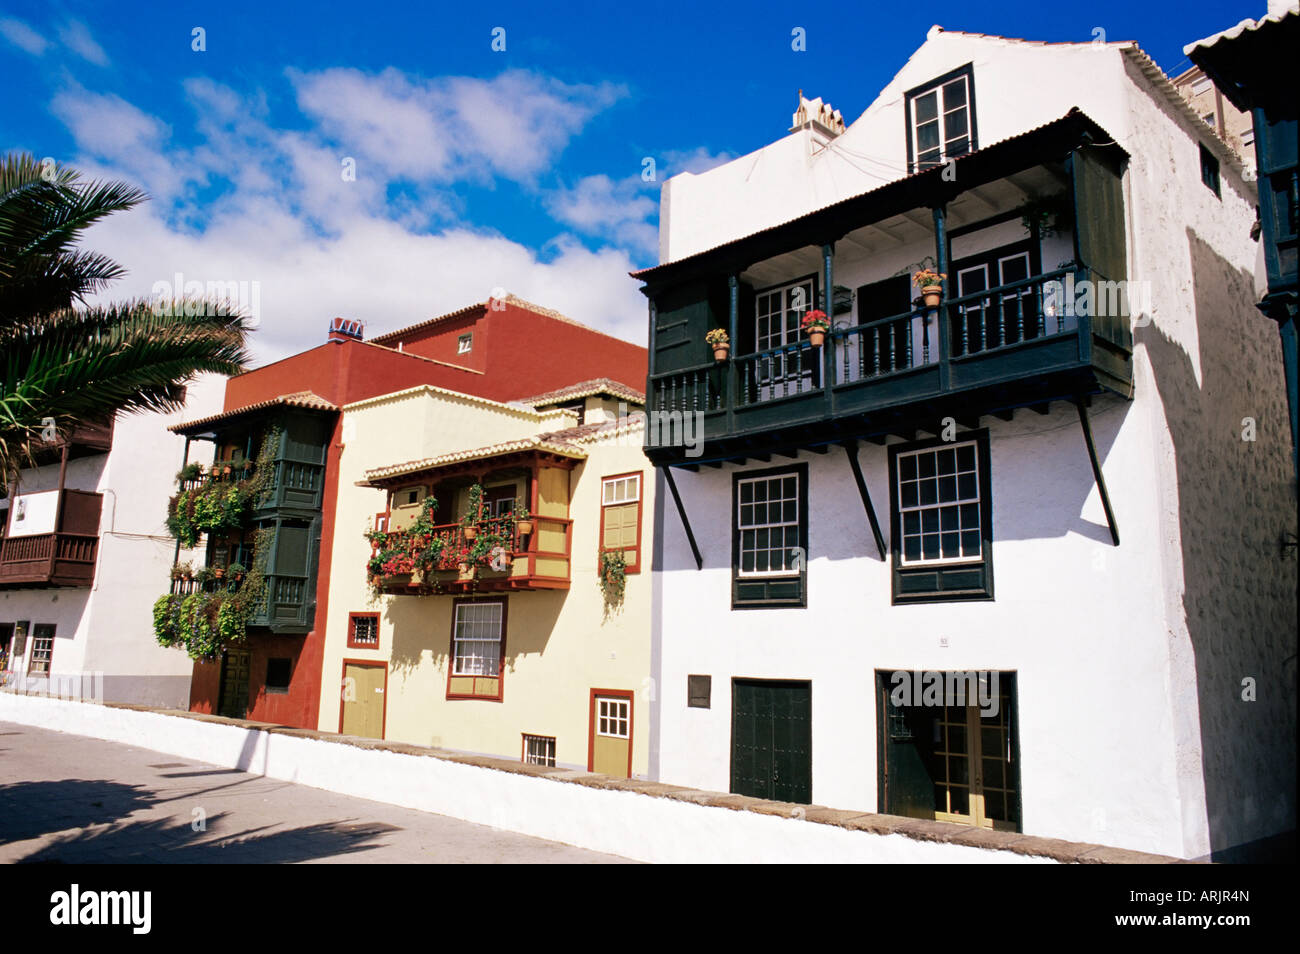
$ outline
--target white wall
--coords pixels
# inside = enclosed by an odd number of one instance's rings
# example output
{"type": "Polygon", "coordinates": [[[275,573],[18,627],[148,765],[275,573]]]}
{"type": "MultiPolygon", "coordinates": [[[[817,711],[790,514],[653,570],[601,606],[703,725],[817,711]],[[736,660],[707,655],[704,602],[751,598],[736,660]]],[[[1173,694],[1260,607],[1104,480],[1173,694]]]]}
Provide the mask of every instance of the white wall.
{"type": "MultiPolygon", "coordinates": [[[[1150,312],[1135,321],[1135,396],[1131,404],[1113,398],[1093,405],[1094,432],[1122,537],[1120,548],[1110,546],[1074,408],[1057,404],[1046,418],[1022,411],[1011,423],[984,419],[992,435],[994,602],[891,606],[889,564],[878,561],[844,451],[810,455],[811,507],[808,609],[730,611],[730,502],[733,465],[676,478],[707,564],[697,572],[674,508],[663,507],[661,609],[656,639],[662,658],[661,779],[725,790],[730,752],[730,681],[734,676],[813,680],[813,801],[876,810],[877,760],[872,674],[875,669],[1009,669],[1018,671],[1024,831],[1195,858],[1294,827],[1295,715],[1286,657],[1294,654],[1294,570],[1277,559],[1276,539],[1295,530],[1285,400],[1274,328],[1252,309],[1254,189],[1223,162],[1221,197],[1201,184],[1198,146],[1207,133],[1171,106],[1117,45],[1037,45],[935,32],[826,156],[808,161],[782,142],[713,171],[670,180],[669,258],[679,258],[897,177],[846,171],[849,149],[903,167],[903,92],[973,61],[980,145],[985,146],[1081,108],[1132,154],[1125,173],[1130,279],[1150,283],[1150,312]],[[713,709],[686,708],[688,673],[713,675],[713,709]],[[1256,702],[1243,699],[1243,678],[1258,684],[1256,702]],[[1259,437],[1241,439],[1248,418],[1259,437]]],[[[888,542],[887,449],[863,444],[863,467],[888,542]]],[[[837,263],[837,283],[859,277],[837,263]]],[[[1052,247],[1044,247],[1043,268],[1055,268],[1052,247]]]]}
{"type": "Polygon", "coordinates": [[[612,791],[421,756],[403,754],[147,712],[98,707],[46,698],[27,698],[0,691],[0,719],[137,746],[340,793],[438,814],[647,862],[664,863],[994,863],[1052,863],[1045,857],[918,840],[898,834],[882,835],[811,822],[707,806],[627,791],[612,791]]]}
{"type": "MultiPolygon", "coordinates": [[[[0,621],[28,620],[57,626],[51,672],[66,679],[89,673],[102,673],[102,681],[84,675],[85,685],[101,685],[105,699],[187,708],[192,661],[180,650],[158,647],[153,633],[152,605],[167,589],[176,544],[165,527],[168,500],[176,491],[175,474],[182,467],[185,439],[166,430],[170,425],[219,412],[224,394],[224,377],[205,374],[189,386],[185,409],[168,414],[146,413],[117,416],[110,453],[69,461],[66,487],[103,493],[99,546],[94,583],[88,588],[0,589],[0,621]]],[[[23,471],[21,490],[57,488],[58,464],[23,471]]],[[[210,458],[210,445],[195,444],[190,459],[210,458]]],[[[17,672],[24,668],[27,660],[20,657],[10,663],[17,672]]]]}

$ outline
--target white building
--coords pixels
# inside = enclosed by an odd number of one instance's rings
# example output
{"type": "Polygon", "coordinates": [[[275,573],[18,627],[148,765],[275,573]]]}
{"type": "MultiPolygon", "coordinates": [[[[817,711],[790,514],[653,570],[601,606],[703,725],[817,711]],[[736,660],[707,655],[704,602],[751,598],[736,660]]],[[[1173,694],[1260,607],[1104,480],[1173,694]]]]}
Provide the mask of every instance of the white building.
{"type": "Polygon", "coordinates": [[[200,416],[220,410],[224,379],[206,374],[189,386],[185,409],[171,413],[120,414],[106,426],[78,428],[66,442],[48,445],[37,456],[38,466],[25,467],[0,503],[0,649],[4,683],[16,689],[85,698],[187,708],[193,664],[184,654],[156,644],[151,609],[163,590],[176,554],[176,542],[166,530],[167,500],[176,492],[176,470],[187,441],[166,429],[187,415],[200,416]]]}
{"type": "Polygon", "coordinates": [[[639,273],[652,311],[647,451],[667,488],[657,495],[653,657],[659,678],[651,772],[666,782],[846,809],[903,814],[1194,858],[1259,852],[1295,824],[1295,571],[1278,542],[1295,528],[1284,386],[1273,339],[1253,310],[1254,192],[1234,154],[1196,114],[1134,43],[1046,44],[935,29],[865,112],[842,131],[833,110],[805,99],[789,135],[730,164],[666,182],[661,201],[661,265],[639,273]],[[943,305],[927,307],[911,275],[925,266],[947,274],[943,305]],[[830,335],[817,347],[799,327],[810,306],[831,314],[830,335]],[[937,678],[955,684],[970,673],[974,698],[927,697],[937,678]],[[730,358],[715,363],[703,335],[716,327],[730,332],[730,358]],[[703,429],[703,447],[683,447],[682,419],[703,429]],[[1129,281],[1127,307],[1107,283],[1129,281]]]}

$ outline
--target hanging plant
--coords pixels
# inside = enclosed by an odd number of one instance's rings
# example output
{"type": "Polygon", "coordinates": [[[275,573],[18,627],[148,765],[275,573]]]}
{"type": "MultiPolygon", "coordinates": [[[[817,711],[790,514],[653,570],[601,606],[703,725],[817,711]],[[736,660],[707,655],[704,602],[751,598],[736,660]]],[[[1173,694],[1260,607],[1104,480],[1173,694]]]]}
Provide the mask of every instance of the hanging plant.
{"type": "Polygon", "coordinates": [[[185,475],[192,474],[191,469],[200,465],[188,465],[177,475],[183,487],[169,503],[167,526],[170,533],[186,548],[196,547],[203,533],[243,529],[251,513],[269,488],[274,474],[274,458],[280,442],[280,428],[272,428],[263,439],[256,464],[251,475],[236,480],[248,470],[241,466],[234,477],[227,478],[228,467],[219,473],[215,464],[207,481],[194,488],[184,489],[185,475]]]}
{"type": "Polygon", "coordinates": [[[602,550],[600,556],[598,582],[602,590],[607,611],[622,605],[626,583],[626,558],[624,550],[602,550]]]}

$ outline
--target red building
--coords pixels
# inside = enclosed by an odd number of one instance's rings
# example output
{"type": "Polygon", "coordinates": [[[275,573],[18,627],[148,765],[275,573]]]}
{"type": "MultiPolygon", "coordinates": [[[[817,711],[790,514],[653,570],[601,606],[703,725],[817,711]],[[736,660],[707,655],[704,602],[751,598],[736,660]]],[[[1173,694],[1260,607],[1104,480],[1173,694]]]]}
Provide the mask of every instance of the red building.
{"type": "MultiPolygon", "coordinates": [[[[195,663],[191,691],[191,710],[301,727],[316,727],[322,681],[321,661],[342,434],[340,409],[344,404],[427,384],[501,401],[519,400],[601,377],[639,389],[647,374],[647,349],[595,330],[552,311],[512,297],[478,304],[364,341],[360,323],[334,318],[327,343],[228,380],[223,413],[172,428],[190,439],[214,442],[216,462],[247,468],[258,456],[261,438],[274,427],[280,443],[266,455],[277,475],[246,532],[208,538],[207,565],[219,567],[249,562],[255,532],[269,530],[266,609],[250,622],[243,646],[226,650],[217,660],[195,663]]],[[[192,592],[195,582],[173,581],[173,594],[192,592]]]]}

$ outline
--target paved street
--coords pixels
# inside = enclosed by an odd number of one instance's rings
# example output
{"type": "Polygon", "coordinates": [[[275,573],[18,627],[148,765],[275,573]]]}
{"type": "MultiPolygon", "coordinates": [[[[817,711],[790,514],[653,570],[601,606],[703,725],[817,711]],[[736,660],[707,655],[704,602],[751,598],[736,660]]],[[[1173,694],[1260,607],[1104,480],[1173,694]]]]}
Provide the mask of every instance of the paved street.
{"type": "Polygon", "coordinates": [[[623,859],[452,819],[257,776],[139,748],[0,721],[0,862],[52,862],[275,863],[298,862],[460,863],[624,863],[623,859]],[[201,817],[206,830],[194,831],[201,817]]]}

